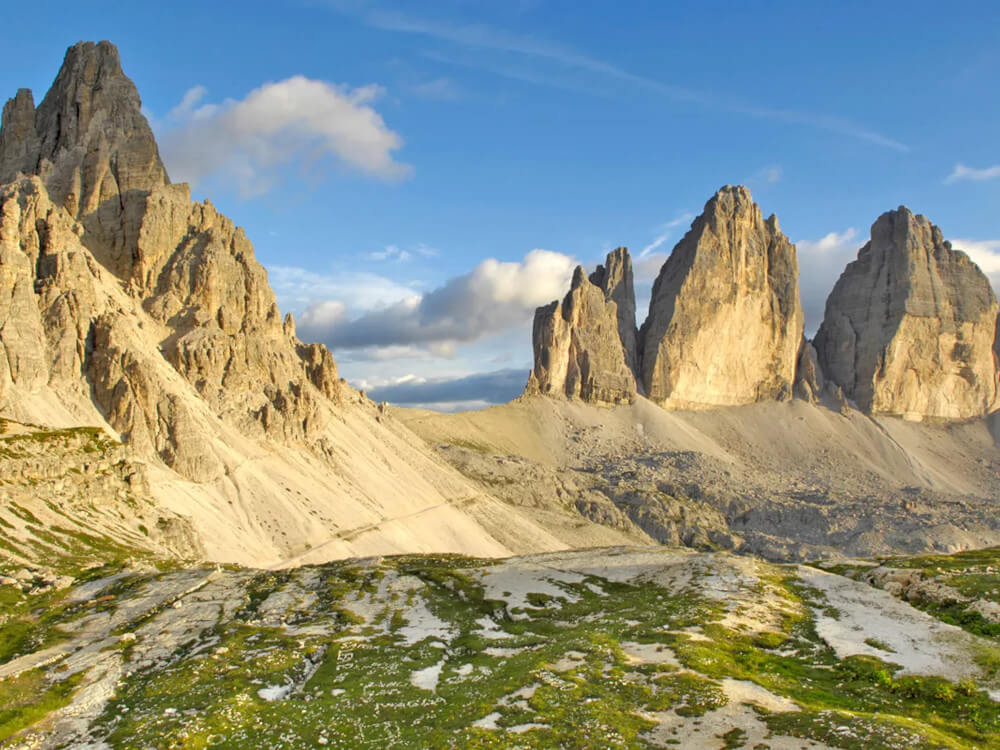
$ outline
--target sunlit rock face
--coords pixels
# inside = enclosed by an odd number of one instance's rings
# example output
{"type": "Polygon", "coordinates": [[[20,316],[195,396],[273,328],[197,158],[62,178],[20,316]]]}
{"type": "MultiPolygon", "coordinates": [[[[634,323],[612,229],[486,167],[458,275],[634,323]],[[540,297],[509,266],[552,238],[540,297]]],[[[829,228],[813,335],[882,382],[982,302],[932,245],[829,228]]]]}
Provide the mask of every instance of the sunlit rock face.
{"type": "Polygon", "coordinates": [[[589,277],[581,266],[575,270],[570,290],[561,303],[557,301],[536,310],[533,330],[534,364],[527,388],[528,392],[579,398],[590,403],[605,404],[627,403],[634,400],[637,390],[635,373],[636,351],[635,308],[631,259],[626,248],[620,248],[607,255],[606,262],[589,277]]]}
{"type": "Polygon", "coordinates": [[[289,441],[313,440],[330,418],[327,407],[339,402],[341,387],[333,358],[325,348],[297,340],[292,321],[282,321],[264,270],[244,232],[209,203],[192,202],[187,184],[170,185],[134,84],[122,71],[117,49],[109,42],[80,43],[70,48],[53,85],[36,110],[30,90],[22,89],[5,105],[0,130],[0,408],[47,387],[92,403],[139,455],[157,457],[184,477],[204,482],[222,475],[224,466],[204,439],[216,414],[246,435],[289,441]]]}
{"type": "Polygon", "coordinates": [[[846,396],[868,413],[900,415],[912,419],[930,418],[956,420],[980,417],[995,408],[997,397],[997,359],[995,349],[998,303],[986,276],[963,252],[951,249],[938,226],[902,207],[884,214],[872,226],[870,241],[860,250],[857,259],[847,266],[827,301],[824,320],[814,342],[825,375],[843,389],[846,396]]]}
{"type": "Polygon", "coordinates": [[[791,397],[802,340],[804,317],[798,291],[798,268],[794,244],[781,232],[775,215],[765,219],[746,188],[726,186],[715,194],[663,266],[653,288],[648,317],[640,332],[641,378],[648,398],[672,409],[744,404],[791,397]]]}

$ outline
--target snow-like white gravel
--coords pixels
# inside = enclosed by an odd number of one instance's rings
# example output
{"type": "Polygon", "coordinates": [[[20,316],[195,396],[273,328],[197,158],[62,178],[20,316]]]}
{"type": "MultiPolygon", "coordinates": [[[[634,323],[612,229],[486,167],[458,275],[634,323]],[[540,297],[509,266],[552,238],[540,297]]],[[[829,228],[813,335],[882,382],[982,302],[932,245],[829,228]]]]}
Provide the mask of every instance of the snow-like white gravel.
{"type": "Polygon", "coordinates": [[[829,616],[821,608],[814,611],[818,635],[835,650],[839,658],[860,654],[873,656],[901,665],[905,673],[920,675],[944,675],[956,680],[979,673],[973,655],[977,644],[975,638],[958,627],[944,623],[881,590],[841,576],[802,566],[798,569],[800,580],[824,593],[828,604],[838,611],[838,617],[829,616]],[[891,648],[889,652],[865,643],[866,639],[877,641],[891,648]]]}
{"type": "Polygon", "coordinates": [[[436,692],[437,687],[442,670],[445,664],[445,658],[442,658],[438,663],[411,673],[410,682],[416,687],[433,692],[436,692]]]}

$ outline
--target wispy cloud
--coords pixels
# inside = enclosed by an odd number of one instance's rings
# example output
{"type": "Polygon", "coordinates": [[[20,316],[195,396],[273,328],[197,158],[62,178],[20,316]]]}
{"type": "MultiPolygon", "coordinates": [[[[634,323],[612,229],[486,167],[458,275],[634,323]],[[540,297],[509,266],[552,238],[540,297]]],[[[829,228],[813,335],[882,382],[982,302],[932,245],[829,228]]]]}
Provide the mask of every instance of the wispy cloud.
{"type": "Polygon", "coordinates": [[[413,257],[410,252],[401,249],[395,245],[388,245],[383,250],[370,252],[366,256],[367,259],[377,261],[385,261],[392,260],[400,262],[404,262],[409,260],[413,257]]]}
{"type": "Polygon", "coordinates": [[[643,247],[635,258],[634,267],[635,278],[639,284],[653,280],[669,255],[661,249],[672,237],[678,234],[677,229],[688,224],[693,218],[693,214],[685,212],[655,229],[657,233],[649,243],[643,247]]]}
{"type": "Polygon", "coordinates": [[[746,179],[747,184],[752,185],[772,185],[776,184],[782,179],[783,173],[782,167],[777,165],[763,167],[746,179]]]}
{"type": "Polygon", "coordinates": [[[944,183],[949,184],[962,181],[985,181],[1000,178],[1000,165],[983,168],[972,168],[958,162],[950,174],[945,178],[944,183]]]}
{"type": "Polygon", "coordinates": [[[382,250],[374,251],[364,254],[366,259],[379,262],[386,261],[405,262],[410,260],[416,255],[428,258],[438,257],[440,254],[438,250],[423,243],[419,243],[409,248],[402,248],[394,244],[387,245],[382,250]]]}
{"type": "Polygon", "coordinates": [[[638,257],[641,259],[647,257],[664,244],[674,233],[677,228],[689,222],[693,219],[693,214],[685,212],[674,219],[662,225],[659,230],[659,234],[648,244],[641,250],[638,257]]]}
{"type": "MultiPolygon", "coordinates": [[[[422,36],[471,49],[499,52],[548,61],[564,67],[583,71],[638,87],[670,99],[747,116],[812,127],[852,137],[901,152],[910,151],[906,144],[845,117],[787,109],[757,106],[733,97],[687,88],[633,73],[606,60],[582,53],[565,44],[528,35],[512,33],[483,24],[467,24],[421,18],[394,11],[371,8],[357,13],[365,24],[382,30],[422,36]]],[[[535,76],[530,82],[563,87],[559,80],[535,76]]]]}
{"type": "Polygon", "coordinates": [[[457,100],[460,96],[460,91],[458,86],[451,78],[443,77],[433,79],[411,85],[408,89],[410,93],[420,98],[441,101],[450,101],[457,100]]]}

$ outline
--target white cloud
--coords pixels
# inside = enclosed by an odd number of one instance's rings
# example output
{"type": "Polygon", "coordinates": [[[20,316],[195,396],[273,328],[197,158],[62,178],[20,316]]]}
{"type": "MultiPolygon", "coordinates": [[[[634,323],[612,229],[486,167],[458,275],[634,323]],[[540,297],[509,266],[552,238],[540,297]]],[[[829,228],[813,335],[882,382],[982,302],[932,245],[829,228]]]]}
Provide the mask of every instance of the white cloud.
{"type": "Polygon", "coordinates": [[[783,170],[781,166],[767,166],[757,171],[748,181],[755,183],[764,183],[771,185],[778,183],[781,179],[783,175],[783,170]]]}
{"type": "Polygon", "coordinates": [[[953,170],[944,181],[945,184],[951,184],[961,181],[985,181],[1000,178],[1000,165],[983,168],[974,168],[958,163],[953,170]]]}
{"type": "Polygon", "coordinates": [[[852,227],[840,232],[831,232],[817,240],[801,240],[796,243],[798,261],[800,270],[800,295],[805,314],[805,334],[811,336],[819,326],[824,316],[826,300],[834,285],[848,263],[856,258],[859,245],[857,230],[852,227]]]}
{"type": "Polygon", "coordinates": [[[951,243],[953,248],[963,250],[977,264],[990,280],[995,292],[1000,293],[1000,240],[986,240],[952,239],[951,243]]]}
{"type": "MultiPolygon", "coordinates": [[[[174,122],[186,120],[193,116],[197,104],[206,96],[208,92],[207,88],[201,85],[196,85],[188,90],[182,98],[181,102],[172,109],[168,116],[170,121],[174,122]]],[[[206,116],[215,110],[211,107],[206,107],[202,109],[202,116],[206,116]]]]}
{"type": "Polygon", "coordinates": [[[423,243],[419,243],[408,249],[404,249],[394,244],[388,245],[382,250],[370,252],[365,255],[368,260],[379,261],[392,261],[403,262],[411,260],[415,254],[428,258],[440,256],[439,251],[423,243]]]}
{"type": "Polygon", "coordinates": [[[307,310],[300,318],[300,323],[308,326],[331,326],[340,322],[345,318],[346,310],[344,303],[338,300],[328,300],[311,305],[307,310]]]}
{"type": "Polygon", "coordinates": [[[346,314],[357,314],[391,305],[412,298],[419,298],[419,292],[411,285],[402,284],[380,275],[366,272],[345,272],[322,274],[297,267],[279,266],[268,266],[269,280],[282,309],[298,313],[307,308],[321,306],[334,302],[342,304],[346,314]]]}
{"type": "Polygon", "coordinates": [[[395,245],[389,245],[380,251],[375,251],[368,253],[366,257],[371,260],[378,261],[383,261],[392,260],[400,262],[404,262],[409,260],[413,257],[410,252],[401,249],[395,245]]]}
{"type": "Polygon", "coordinates": [[[390,347],[418,347],[441,357],[454,357],[456,344],[469,343],[514,327],[528,327],[536,307],[562,297],[568,287],[576,262],[570,256],[536,248],[520,262],[502,262],[492,258],[484,260],[471,272],[448,280],[444,285],[423,295],[410,294],[351,319],[344,318],[326,319],[313,309],[326,304],[326,299],[317,298],[300,318],[299,332],[303,337],[325,343],[333,349],[355,350],[350,356],[366,356],[357,350],[375,352],[390,347]]]}
{"type": "Polygon", "coordinates": [[[440,251],[423,243],[419,243],[412,249],[419,254],[425,257],[440,257],[440,251]]]}
{"type": "Polygon", "coordinates": [[[243,196],[262,194],[275,184],[290,164],[304,170],[313,166],[324,156],[333,163],[381,179],[392,181],[409,177],[413,168],[394,160],[394,152],[403,146],[401,137],[389,128],[372,105],[382,91],[377,85],[353,88],[297,76],[277,82],[264,84],[240,100],[229,99],[220,104],[201,104],[208,91],[200,85],[189,90],[170,114],[159,139],[166,164],[173,179],[196,184],[208,176],[234,181],[243,196]]]}

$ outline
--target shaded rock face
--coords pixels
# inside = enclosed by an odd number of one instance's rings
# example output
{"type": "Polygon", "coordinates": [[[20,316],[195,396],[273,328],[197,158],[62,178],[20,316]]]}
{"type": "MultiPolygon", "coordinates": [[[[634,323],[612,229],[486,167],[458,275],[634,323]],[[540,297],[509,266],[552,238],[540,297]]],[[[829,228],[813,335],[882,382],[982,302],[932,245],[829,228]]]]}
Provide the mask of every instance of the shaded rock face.
{"type": "Polygon", "coordinates": [[[118,274],[130,265],[123,217],[135,201],[141,203],[146,192],[169,183],[152,131],[141,111],[141,103],[135,84],[123,73],[117,48],[108,42],[80,42],[67,51],[64,62],[49,92],[35,111],[31,92],[23,89],[4,108],[3,131],[0,135],[0,182],[9,182],[19,173],[41,175],[51,200],[82,222],[88,234],[88,244],[101,262],[118,274]]]}
{"type": "Polygon", "coordinates": [[[591,403],[606,404],[630,403],[637,393],[634,365],[637,361],[634,313],[635,307],[631,261],[625,248],[619,248],[608,255],[604,266],[599,266],[589,279],[581,266],[576,269],[569,292],[561,303],[557,301],[536,311],[533,329],[535,364],[528,383],[527,392],[580,398],[591,403]]]}
{"type": "Polygon", "coordinates": [[[342,387],[333,358],[325,348],[298,341],[292,321],[282,322],[265,273],[243,231],[207,203],[192,202],[187,185],[170,185],[133,84],[122,72],[114,45],[81,43],[71,48],[50,92],[35,111],[30,92],[22,89],[4,108],[0,139],[0,220],[0,409],[45,387],[90,401],[140,454],[155,456],[186,478],[203,481],[219,476],[224,468],[204,437],[219,417],[245,434],[291,441],[314,438],[332,413],[322,405],[339,402],[342,387]]]}
{"type": "Polygon", "coordinates": [[[775,215],[765,220],[746,188],[726,186],[716,194],[669,257],[654,284],[649,315],[640,332],[642,355],[641,376],[648,398],[663,405],[682,408],[746,404],[763,400],[791,397],[805,322],[798,291],[798,269],[795,248],[780,230],[775,215]]]}
{"type": "Polygon", "coordinates": [[[638,354],[636,320],[636,306],[631,258],[626,247],[620,247],[607,255],[605,265],[599,265],[589,278],[590,282],[603,290],[607,300],[615,303],[617,310],[617,322],[619,335],[625,354],[627,367],[634,373],[638,375],[638,354]]]}
{"type": "Polygon", "coordinates": [[[995,349],[998,304],[987,278],[964,253],[952,249],[939,228],[902,206],[879,217],[872,228],[870,241],[859,251],[858,258],[847,266],[827,301],[824,320],[814,342],[824,373],[866,412],[917,418],[964,419],[982,416],[995,406],[997,395],[997,370],[995,349]]]}

